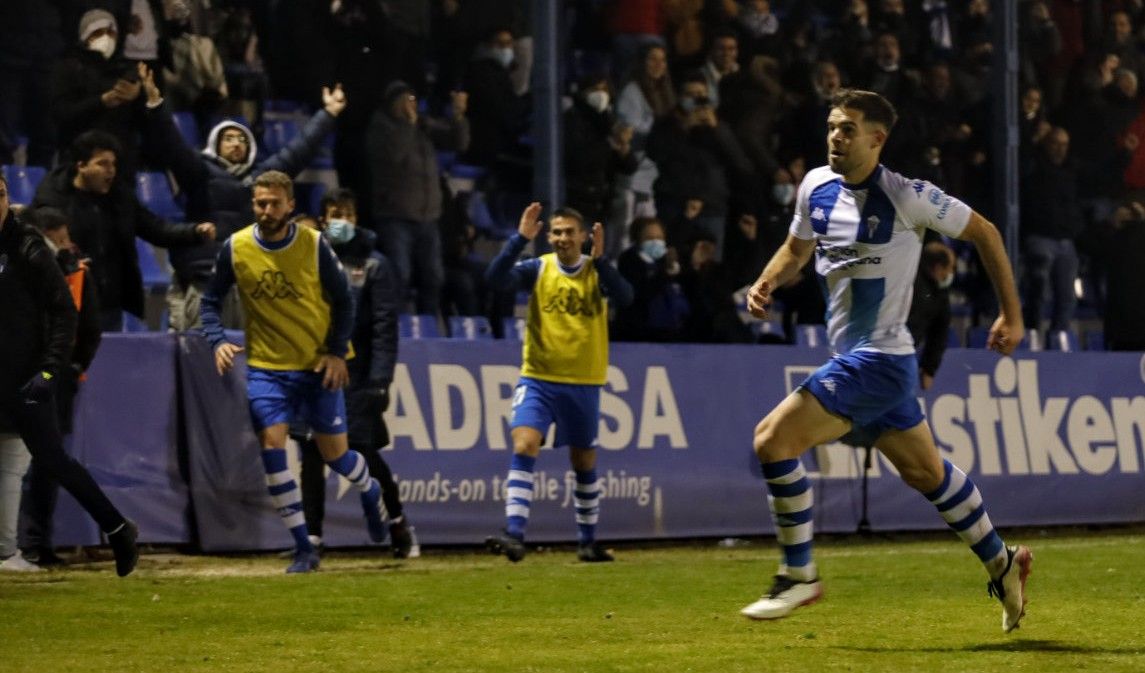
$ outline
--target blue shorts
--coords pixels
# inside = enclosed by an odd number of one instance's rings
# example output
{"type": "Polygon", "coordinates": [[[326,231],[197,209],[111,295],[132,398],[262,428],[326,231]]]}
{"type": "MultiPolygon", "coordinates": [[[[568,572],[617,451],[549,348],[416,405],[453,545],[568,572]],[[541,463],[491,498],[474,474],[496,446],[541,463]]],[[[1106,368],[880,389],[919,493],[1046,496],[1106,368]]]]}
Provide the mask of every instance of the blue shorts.
{"type": "Polygon", "coordinates": [[[853,423],[852,430],[840,441],[857,446],[869,446],[885,431],[890,429],[905,430],[912,428],[924,419],[916,394],[918,378],[917,358],[913,355],[892,355],[870,351],[853,351],[833,358],[809,376],[799,387],[807,390],[830,412],[848,419],[853,423]]]}
{"type": "Polygon", "coordinates": [[[555,383],[521,376],[514,392],[510,428],[529,427],[536,429],[543,435],[547,433],[550,425],[556,423],[555,447],[596,448],[600,411],[600,396],[601,386],[555,383]]]}
{"type": "Polygon", "coordinates": [[[248,367],[247,385],[250,416],[256,432],[278,423],[288,423],[296,419],[305,421],[315,432],[322,434],[341,434],[347,431],[345,399],[342,390],[330,391],[322,387],[323,374],[309,371],[281,371],[248,367]]]}

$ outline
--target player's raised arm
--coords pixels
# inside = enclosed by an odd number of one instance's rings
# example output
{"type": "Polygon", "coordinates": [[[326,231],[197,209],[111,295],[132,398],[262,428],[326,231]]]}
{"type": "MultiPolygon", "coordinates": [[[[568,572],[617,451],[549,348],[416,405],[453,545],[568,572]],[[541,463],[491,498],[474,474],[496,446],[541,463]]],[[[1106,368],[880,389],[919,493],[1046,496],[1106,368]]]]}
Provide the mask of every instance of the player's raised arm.
{"type": "Polygon", "coordinates": [[[1004,355],[1011,354],[1023,339],[1025,330],[1017,291],[1010,263],[999,232],[995,226],[976,212],[972,212],[968,223],[959,238],[973,243],[990,278],[999,302],[1000,314],[991,327],[986,346],[1004,355]]]}

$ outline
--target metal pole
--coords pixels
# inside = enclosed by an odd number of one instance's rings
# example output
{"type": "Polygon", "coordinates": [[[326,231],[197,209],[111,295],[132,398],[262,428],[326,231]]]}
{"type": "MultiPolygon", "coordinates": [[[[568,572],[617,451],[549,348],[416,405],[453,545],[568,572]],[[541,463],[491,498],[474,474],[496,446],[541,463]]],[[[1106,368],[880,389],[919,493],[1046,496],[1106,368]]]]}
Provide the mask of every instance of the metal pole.
{"type": "Polygon", "coordinates": [[[993,130],[993,146],[996,150],[993,157],[994,185],[994,218],[1002,232],[1008,256],[1016,274],[1019,260],[1019,129],[1018,125],[1019,105],[1018,76],[1019,61],[1018,46],[1018,2],[991,2],[994,31],[993,39],[994,51],[991,91],[994,95],[992,108],[993,130]]]}
{"type": "Polygon", "coordinates": [[[534,146],[533,187],[534,197],[543,204],[547,213],[562,204],[564,188],[562,169],[562,143],[563,139],[560,101],[561,97],[560,48],[561,44],[560,15],[564,4],[548,0],[533,0],[534,66],[532,89],[534,108],[534,121],[533,126],[534,146]]]}

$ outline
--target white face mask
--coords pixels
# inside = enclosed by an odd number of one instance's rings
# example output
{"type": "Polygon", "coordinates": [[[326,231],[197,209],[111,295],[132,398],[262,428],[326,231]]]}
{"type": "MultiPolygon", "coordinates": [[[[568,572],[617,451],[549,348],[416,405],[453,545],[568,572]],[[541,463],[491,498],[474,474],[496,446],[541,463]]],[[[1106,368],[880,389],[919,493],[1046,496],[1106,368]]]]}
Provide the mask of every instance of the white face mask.
{"type": "Polygon", "coordinates": [[[101,54],[104,59],[109,59],[115,51],[116,45],[116,40],[109,35],[105,34],[94,39],[87,43],[87,48],[101,54]]]}
{"type": "Polygon", "coordinates": [[[495,59],[505,68],[509,68],[514,58],[514,52],[512,47],[504,47],[502,48],[495,48],[492,53],[495,59]]]}
{"type": "Polygon", "coordinates": [[[609,92],[597,90],[589,92],[585,96],[585,101],[589,107],[598,112],[604,112],[608,107],[610,100],[609,92]]]}
{"type": "Polygon", "coordinates": [[[940,289],[947,289],[951,287],[954,281],[955,277],[955,273],[951,273],[936,283],[940,289]]]}
{"type": "Polygon", "coordinates": [[[796,192],[795,184],[777,184],[773,186],[773,199],[778,203],[785,206],[791,203],[794,199],[796,192]]]}

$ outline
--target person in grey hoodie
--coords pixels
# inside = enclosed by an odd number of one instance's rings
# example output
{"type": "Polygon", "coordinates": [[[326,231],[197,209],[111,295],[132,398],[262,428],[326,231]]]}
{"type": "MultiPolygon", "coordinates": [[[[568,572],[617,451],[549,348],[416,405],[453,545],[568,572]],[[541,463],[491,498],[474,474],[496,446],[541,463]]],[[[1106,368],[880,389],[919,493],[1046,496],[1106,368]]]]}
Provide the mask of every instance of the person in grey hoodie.
{"type": "Polygon", "coordinates": [[[469,126],[466,118],[467,94],[459,92],[452,93],[452,115],[447,121],[419,116],[417,95],[407,83],[397,80],[386,87],[382,104],[372,117],[367,136],[371,175],[372,213],[382,252],[394,263],[400,284],[399,297],[404,302],[412,285],[416,292],[416,311],[420,314],[438,315],[444,275],[442,249],[438,223],[442,213],[441,175],[436,156],[436,149],[464,151],[469,143],[469,126]]]}
{"type": "MultiPolygon", "coordinates": [[[[169,258],[175,273],[166,295],[171,328],[180,331],[200,327],[199,310],[201,295],[211,274],[221,243],[236,231],[254,222],[251,186],[258,175],[270,170],[277,170],[294,177],[304,169],[321,147],[323,139],[334,130],[335,120],[348,103],[339,84],[332,89],[323,87],[323,107],[304,126],[299,136],[274,155],[260,159],[254,132],[235,120],[224,120],[211,129],[204,148],[200,151],[187,145],[154,83],[152,73],[147,72],[142,79],[147,98],[147,142],[155,149],[186,195],[187,218],[213,222],[217,228],[216,240],[206,244],[173,251],[169,258]]],[[[239,327],[237,305],[232,301],[222,317],[225,325],[239,327]]]]}

